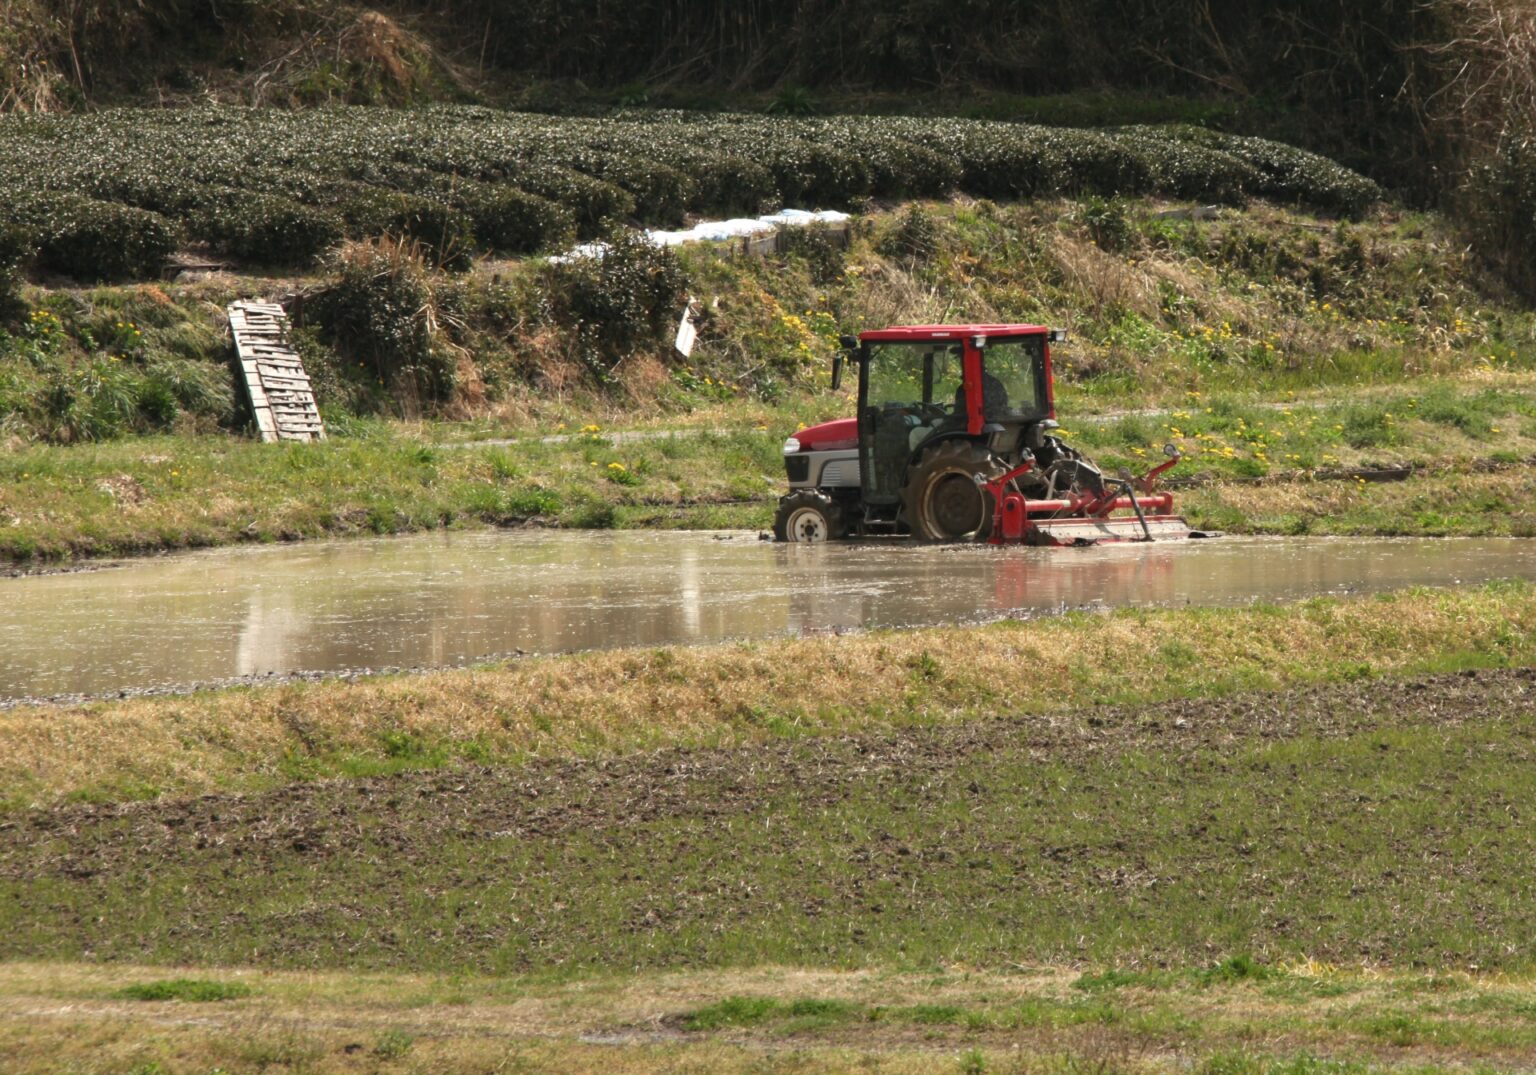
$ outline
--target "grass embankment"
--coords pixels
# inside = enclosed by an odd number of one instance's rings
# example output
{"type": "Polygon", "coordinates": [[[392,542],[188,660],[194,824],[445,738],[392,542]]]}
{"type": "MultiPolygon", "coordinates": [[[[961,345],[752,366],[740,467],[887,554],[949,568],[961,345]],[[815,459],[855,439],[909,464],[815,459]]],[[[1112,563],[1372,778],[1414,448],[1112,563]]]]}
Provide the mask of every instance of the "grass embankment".
{"type": "Polygon", "coordinates": [[[522,978],[202,970],[166,1003],[135,1002],[136,995],[167,993],[166,968],[72,964],[12,964],[0,969],[0,1041],[15,1072],[243,1072],[278,1067],[314,1072],[399,1071],[726,1072],[1036,1073],[1193,1071],[1203,1075],[1367,1075],[1372,1072],[1518,1068],[1536,1039],[1536,988],[1528,979],[1447,973],[1373,972],[1309,964],[1279,967],[1236,958],[1191,971],[1092,971],[1032,966],[1005,973],[939,968],[921,974],[822,971],[790,968],[624,975],[554,984],[522,978]],[[202,995],[229,994],[219,1002],[188,1003],[202,995]]]}
{"type": "Polygon", "coordinates": [[[21,562],[330,535],[382,534],[465,525],[540,524],[592,528],[641,525],[746,526],[764,524],[782,479],[781,431],[714,432],[708,429],[618,442],[596,431],[550,442],[534,437],[504,446],[433,444],[408,431],[378,423],[322,444],[265,445],[218,436],[145,438],[94,446],[25,449],[0,459],[0,557],[21,562]]]}
{"type": "MultiPolygon", "coordinates": [[[[765,528],[784,482],[778,446],[811,406],[774,408],[744,403],[711,408],[680,419],[676,435],[650,428],[618,430],[545,421],[514,444],[490,445],[435,439],[487,430],[353,421],[324,445],[263,445],[217,435],[137,438],[98,445],[29,447],[0,458],[0,559],[25,564],[222,544],[470,526],[765,528]]],[[[1516,389],[1438,386],[1414,395],[1276,411],[1219,397],[1193,411],[1074,423],[1074,440],[1107,467],[1145,468],[1155,458],[1160,437],[1179,441],[1191,455],[1177,473],[1209,474],[1218,484],[1180,493],[1177,502],[1196,526],[1238,533],[1529,535],[1536,533],[1536,468],[1512,461],[1536,455],[1536,424],[1531,397],[1516,389]],[[1428,468],[1408,483],[1389,485],[1307,481],[1308,470],[1403,464],[1428,468]],[[1255,487],[1220,483],[1219,478],[1265,475],[1273,470],[1300,476],[1255,487]],[[1477,462],[1507,466],[1499,472],[1477,472],[1477,462]]]]}

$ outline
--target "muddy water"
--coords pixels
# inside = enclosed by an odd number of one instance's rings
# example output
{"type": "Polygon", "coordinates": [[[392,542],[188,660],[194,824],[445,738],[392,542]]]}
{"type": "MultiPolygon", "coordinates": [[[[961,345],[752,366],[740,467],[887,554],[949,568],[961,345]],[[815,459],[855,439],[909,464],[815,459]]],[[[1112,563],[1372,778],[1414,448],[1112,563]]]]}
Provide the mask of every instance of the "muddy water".
{"type": "Polygon", "coordinates": [[[88,694],[303,671],[448,665],[515,651],[542,653],[632,645],[690,643],[869,627],[973,621],[1075,606],[1231,604],[1428,584],[1474,583],[1502,577],[1536,578],[1536,543],[1521,540],[1221,539],[1202,543],[1054,550],[871,543],[792,548],[758,541],[752,534],[492,532],[220,550],[136,562],[88,573],[0,579],[0,698],[88,694]]]}

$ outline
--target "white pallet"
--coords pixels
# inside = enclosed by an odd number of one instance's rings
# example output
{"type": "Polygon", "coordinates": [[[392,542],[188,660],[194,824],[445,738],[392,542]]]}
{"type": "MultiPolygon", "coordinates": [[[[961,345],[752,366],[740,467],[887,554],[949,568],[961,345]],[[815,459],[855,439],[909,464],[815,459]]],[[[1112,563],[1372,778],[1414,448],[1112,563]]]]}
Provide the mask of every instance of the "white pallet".
{"type": "Polygon", "coordinates": [[[242,301],[228,307],[229,322],[246,388],[262,441],[292,440],[297,441],[325,440],[325,433],[309,380],[298,355],[289,344],[287,315],[280,305],[242,301]]]}

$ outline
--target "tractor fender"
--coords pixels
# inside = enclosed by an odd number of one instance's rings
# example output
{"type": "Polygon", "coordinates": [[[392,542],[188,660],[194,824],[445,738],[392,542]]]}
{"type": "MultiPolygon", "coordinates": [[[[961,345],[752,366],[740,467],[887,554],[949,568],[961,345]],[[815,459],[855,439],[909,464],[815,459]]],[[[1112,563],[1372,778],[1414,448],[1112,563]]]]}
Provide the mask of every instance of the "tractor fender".
{"type": "Polygon", "coordinates": [[[938,445],[946,442],[958,440],[977,444],[985,449],[987,442],[987,437],[973,436],[963,429],[954,429],[940,432],[923,441],[912,450],[907,461],[907,468],[909,472],[919,461],[924,454],[938,445]]]}

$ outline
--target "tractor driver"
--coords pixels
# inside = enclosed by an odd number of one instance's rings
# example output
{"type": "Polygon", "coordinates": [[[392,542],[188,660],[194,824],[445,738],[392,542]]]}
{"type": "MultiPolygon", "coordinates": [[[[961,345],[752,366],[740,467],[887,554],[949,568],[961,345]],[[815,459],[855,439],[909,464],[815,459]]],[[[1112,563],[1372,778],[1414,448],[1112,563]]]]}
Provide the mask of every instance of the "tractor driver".
{"type": "MultiPolygon", "coordinates": [[[[997,419],[1004,417],[1008,409],[1009,402],[1006,388],[1002,381],[983,368],[982,375],[982,408],[984,418],[997,419]]],[[[967,403],[964,383],[955,392],[955,414],[963,419],[967,413],[967,403]]]]}

